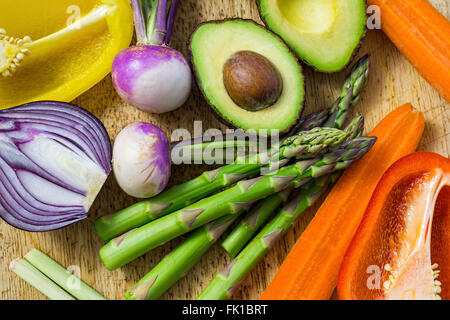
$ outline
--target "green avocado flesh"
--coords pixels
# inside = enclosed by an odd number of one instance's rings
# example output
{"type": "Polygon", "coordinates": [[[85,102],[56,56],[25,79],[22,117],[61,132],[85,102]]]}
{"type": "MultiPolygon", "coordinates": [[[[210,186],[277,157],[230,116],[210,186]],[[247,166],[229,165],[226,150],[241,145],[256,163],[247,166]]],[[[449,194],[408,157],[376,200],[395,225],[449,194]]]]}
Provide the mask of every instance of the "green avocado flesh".
{"type": "Polygon", "coordinates": [[[260,134],[264,134],[263,130],[267,130],[267,134],[275,132],[271,130],[278,130],[283,133],[290,129],[297,121],[301,115],[303,106],[304,88],[302,70],[295,57],[281,39],[263,27],[250,20],[233,19],[229,20],[211,22],[200,25],[191,37],[189,49],[198,84],[209,104],[223,120],[229,124],[247,131],[254,130],[260,134]],[[225,87],[223,73],[224,65],[231,56],[239,51],[251,51],[261,55],[270,61],[278,70],[283,83],[283,88],[281,94],[276,102],[265,109],[257,111],[249,111],[239,106],[233,101],[225,87]]]}
{"type": "Polygon", "coordinates": [[[344,68],[351,60],[365,33],[366,15],[366,5],[365,0],[258,0],[260,14],[268,28],[280,36],[299,57],[317,70],[325,72],[335,72],[344,68]]]}

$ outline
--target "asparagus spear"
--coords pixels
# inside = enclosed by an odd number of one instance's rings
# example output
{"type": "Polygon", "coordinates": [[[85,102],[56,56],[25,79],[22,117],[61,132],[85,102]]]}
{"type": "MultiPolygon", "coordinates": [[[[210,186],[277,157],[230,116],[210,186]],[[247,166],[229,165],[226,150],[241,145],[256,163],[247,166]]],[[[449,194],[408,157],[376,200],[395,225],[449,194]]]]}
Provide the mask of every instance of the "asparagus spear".
{"type": "MultiPolygon", "coordinates": [[[[126,299],[131,300],[154,300],[158,298],[168,289],[185,275],[189,269],[193,267],[202,256],[218,239],[238,217],[233,215],[227,215],[197,229],[185,240],[129,290],[125,295],[126,299]]],[[[252,211],[257,210],[273,210],[281,204],[288,196],[292,189],[290,188],[266,198],[256,209],[252,207],[252,211]]]]}
{"type": "Polygon", "coordinates": [[[160,245],[214,220],[226,215],[238,213],[242,208],[249,207],[256,201],[289,187],[299,187],[312,179],[346,168],[368,151],[375,141],[376,137],[364,137],[346,141],[321,157],[316,159],[301,160],[295,164],[280,169],[268,175],[249,180],[241,181],[231,188],[199,201],[187,207],[153,221],[139,228],[132,230],[125,234],[112,240],[100,249],[100,257],[107,268],[113,270],[124,265],[160,245]]]}
{"type": "MultiPolygon", "coordinates": [[[[264,208],[260,210],[251,210],[246,216],[232,231],[222,243],[222,246],[231,257],[235,257],[273,213],[281,203],[279,201],[278,206],[274,207],[264,204],[264,208]]],[[[364,120],[362,116],[356,116],[345,129],[349,134],[349,140],[360,136],[364,127],[364,120]]],[[[265,200],[261,202],[266,202],[271,203],[270,197],[265,200]]],[[[277,196],[275,195],[271,197],[277,196]]]]}
{"type": "Polygon", "coordinates": [[[14,259],[11,263],[9,268],[25,281],[34,287],[42,293],[49,298],[53,300],[75,300],[75,299],[46,276],[27,261],[23,259],[14,259]]]}
{"type": "Polygon", "coordinates": [[[77,278],[62,266],[52,259],[37,249],[33,249],[23,257],[46,276],[74,297],[80,300],[105,300],[105,298],[81,280],[82,279],[77,278]]]}
{"type": "MultiPolygon", "coordinates": [[[[221,164],[228,164],[233,162],[237,156],[266,151],[260,150],[262,145],[259,142],[257,136],[238,136],[223,134],[218,138],[215,136],[205,136],[197,138],[179,141],[171,143],[171,148],[172,162],[174,165],[187,164],[204,164],[208,165],[221,164]]],[[[286,136],[296,135],[300,131],[308,131],[314,128],[321,127],[330,116],[330,109],[325,109],[309,114],[298,122],[290,131],[286,136]]]]}
{"type": "Polygon", "coordinates": [[[330,115],[330,110],[332,109],[323,109],[318,111],[317,111],[310,114],[300,119],[296,125],[290,130],[286,136],[291,136],[295,134],[297,132],[310,130],[310,129],[318,127],[323,127],[324,123],[326,122],[330,115]]]}
{"type": "Polygon", "coordinates": [[[336,101],[330,109],[330,116],[323,126],[326,127],[332,127],[341,128],[346,120],[351,106],[355,104],[359,100],[362,89],[366,83],[369,75],[370,60],[368,55],[365,55],[359,60],[355,64],[345,82],[341,92],[341,96],[336,101]]]}
{"type": "Polygon", "coordinates": [[[222,243],[222,246],[231,257],[235,257],[246,243],[252,238],[254,234],[286,199],[286,197],[281,197],[281,191],[271,196],[259,201],[249,213],[233,230],[222,243]]]}
{"type": "Polygon", "coordinates": [[[227,164],[232,163],[237,156],[247,154],[265,151],[267,150],[257,150],[261,147],[257,136],[248,134],[243,131],[235,131],[238,133],[232,134],[221,134],[220,136],[208,135],[197,138],[184,140],[171,143],[171,153],[172,163],[176,165],[183,164],[205,164],[209,165],[216,164],[227,164]],[[216,163],[218,159],[221,163],[216,163]]]}
{"type": "Polygon", "coordinates": [[[212,171],[205,172],[201,175],[189,181],[166,190],[151,199],[145,200],[111,215],[103,216],[95,221],[94,226],[97,232],[103,240],[107,241],[132,229],[143,225],[155,219],[182,208],[197,200],[209,195],[242,179],[250,177],[260,172],[261,167],[265,166],[269,168],[277,167],[290,158],[304,156],[313,157],[324,152],[331,146],[335,146],[343,142],[347,137],[347,133],[338,129],[326,128],[314,128],[313,130],[298,133],[291,143],[268,151],[245,158],[239,158],[233,163],[212,171]]]}
{"type": "Polygon", "coordinates": [[[264,256],[276,241],[292,226],[293,222],[323,194],[327,187],[336,176],[332,174],[321,178],[313,180],[306,185],[300,188],[296,193],[295,197],[286,204],[273,220],[271,220],[239,254],[229,265],[224,268],[221,272],[217,273],[212,281],[203,291],[197,299],[200,300],[220,300],[229,299],[239,285],[241,281],[264,256]]]}

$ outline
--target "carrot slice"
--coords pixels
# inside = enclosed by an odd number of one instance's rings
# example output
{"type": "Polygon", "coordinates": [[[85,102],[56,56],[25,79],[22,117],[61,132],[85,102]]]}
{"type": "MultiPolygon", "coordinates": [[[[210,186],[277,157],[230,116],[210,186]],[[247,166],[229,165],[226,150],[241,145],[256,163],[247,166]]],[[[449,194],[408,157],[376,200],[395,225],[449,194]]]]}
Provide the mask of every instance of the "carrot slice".
{"type": "Polygon", "coordinates": [[[395,161],[416,150],[424,129],[424,121],[423,114],[414,110],[411,104],[405,104],[392,112],[382,120],[370,135],[379,137],[377,141],[370,151],[359,161],[346,170],[330,193],[305,231],[301,236],[289,254],[271,283],[263,294],[260,299],[265,300],[327,299],[331,296],[335,287],[339,268],[345,253],[359,225],[375,187],[383,174],[395,161]]]}
{"type": "Polygon", "coordinates": [[[369,0],[369,5],[377,5],[381,10],[381,22],[383,30],[401,52],[427,81],[440,92],[447,101],[450,101],[450,21],[442,15],[426,0],[369,0]]]}

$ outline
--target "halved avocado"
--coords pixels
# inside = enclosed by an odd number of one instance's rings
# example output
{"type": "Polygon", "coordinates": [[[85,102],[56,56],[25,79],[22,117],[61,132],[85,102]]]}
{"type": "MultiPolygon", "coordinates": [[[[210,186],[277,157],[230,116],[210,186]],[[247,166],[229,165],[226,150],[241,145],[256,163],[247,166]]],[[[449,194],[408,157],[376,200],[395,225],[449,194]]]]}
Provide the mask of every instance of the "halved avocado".
{"type": "Polygon", "coordinates": [[[268,28],[280,36],[299,57],[318,71],[327,72],[335,72],[341,70],[349,63],[359,47],[361,40],[365,36],[366,27],[366,0],[257,0],[261,18],[268,28]]]}
{"type": "Polygon", "coordinates": [[[262,26],[251,20],[231,19],[219,21],[212,21],[199,25],[190,38],[189,48],[191,60],[198,85],[204,96],[215,112],[227,123],[247,131],[254,130],[260,134],[264,134],[263,129],[269,134],[275,129],[283,133],[288,131],[297,121],[301,117],[304,95],[304,86],[302,70],[296,58],[280,38],[262,26]]]}

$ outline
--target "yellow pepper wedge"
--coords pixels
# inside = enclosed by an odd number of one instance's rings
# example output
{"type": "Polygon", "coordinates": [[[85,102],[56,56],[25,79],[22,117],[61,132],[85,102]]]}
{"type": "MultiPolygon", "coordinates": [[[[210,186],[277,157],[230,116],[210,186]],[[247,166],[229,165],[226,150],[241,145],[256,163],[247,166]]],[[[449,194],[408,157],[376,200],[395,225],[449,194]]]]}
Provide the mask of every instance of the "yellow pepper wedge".
{"type": "Polygon", "coordinates": [[[51,100],[69,102],[92,87],[110,73],[113,60],[117,53],[130,45],[133,35],[133,13],[128,0],[1,0],[0,5],[0,110],[32,101],[51,100]]]}

